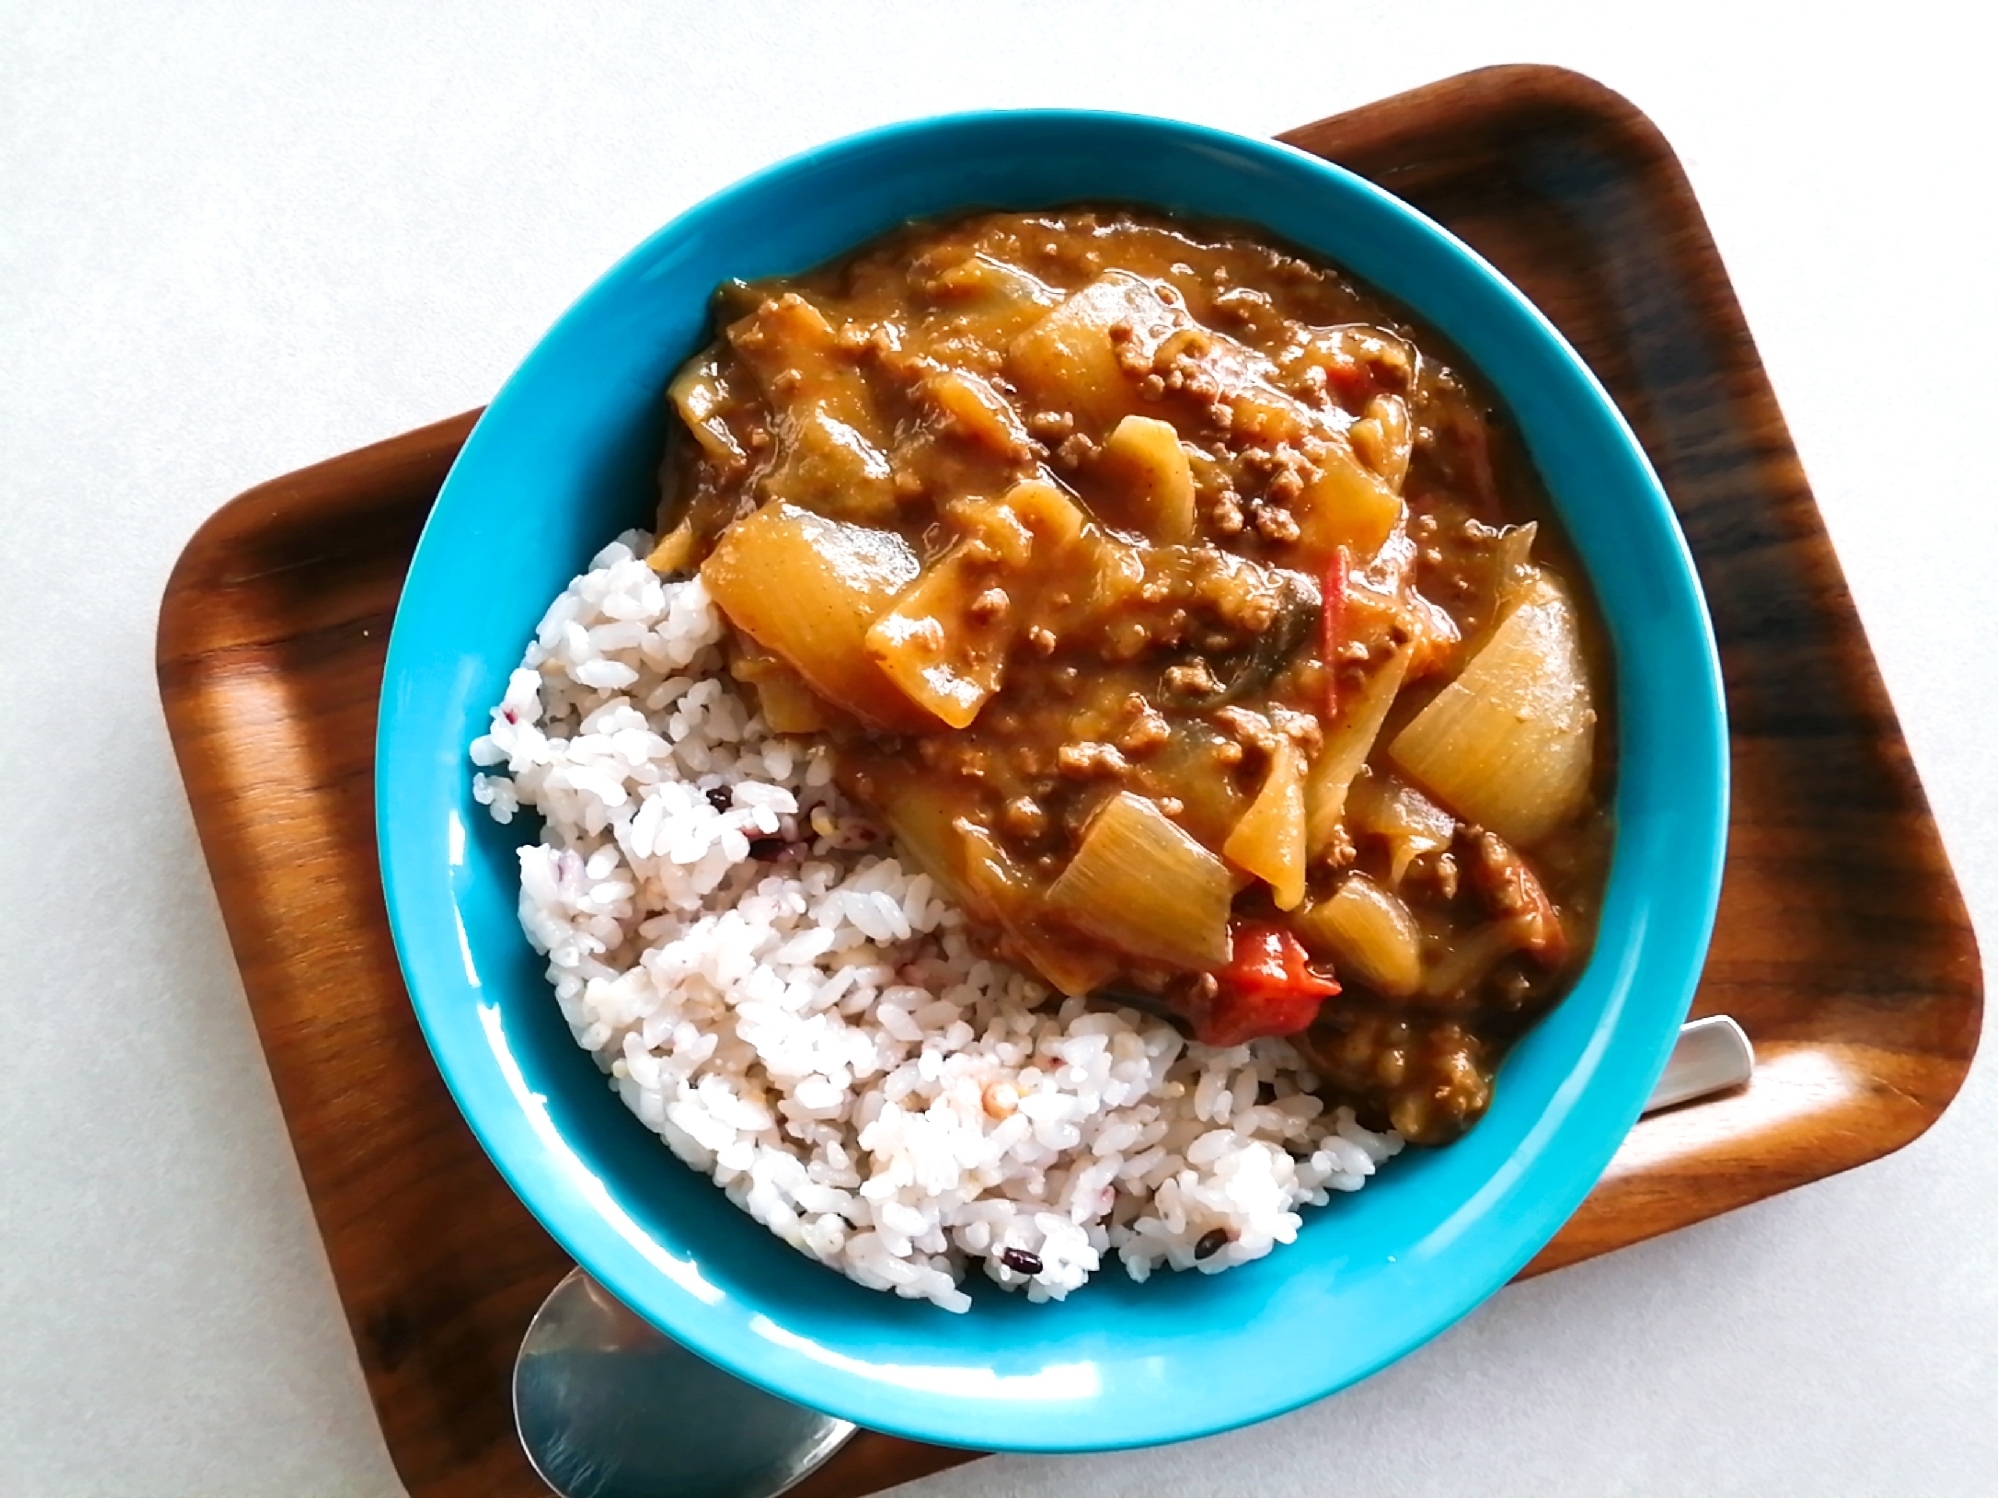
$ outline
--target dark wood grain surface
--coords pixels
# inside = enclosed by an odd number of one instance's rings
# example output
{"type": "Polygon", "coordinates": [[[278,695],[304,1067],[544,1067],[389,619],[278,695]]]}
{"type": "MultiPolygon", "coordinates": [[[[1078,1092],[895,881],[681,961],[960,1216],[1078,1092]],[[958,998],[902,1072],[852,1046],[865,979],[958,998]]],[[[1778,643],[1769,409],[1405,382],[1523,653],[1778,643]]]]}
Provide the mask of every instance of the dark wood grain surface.
{"type": "MultiPolygon", "coordinates": [[[[1961,1085],[1981,1027],[1981,971],[1966,914],[1830,544],[1726,276],[1682,170],[1656,130],[1631,104],[1582,77],[1550,68],[1513,67],[1471,73],[1294,131],[1285,139],[1369,176],[1449,226],[1507,273],[1573,340],[1633,423],[1684,523],[1714,612],[1731,714],[1734,791],[1725,892],[1696,1011],[1733,1013],[1755,1039],[1762,1066],[1747,1092],[1647,1119],[1632,1133],[1598,1189],[1526,1273],[1538,1273],[1679,1227],[1889,1153],[1929,1127],[1961,1085]]],[[[157,671],[176,751],[260,1035],[392,1458],[416,1498],[503,1498],[542,1492],[512,1438],[506,1378],[531,1310],[568,1265],[473,1142],[435,1072],[407,1001],[385,923],[372,832],[372,744],[384,648],[405,568],[423,519],[474,416],[467,414],[265,484],[228,503],[191,540],[170,580],[160,616],[157,671]]],[[[800,1498],[856,1498],[971,1456],[866,1433],[800,1490],[800,1498]]]]}

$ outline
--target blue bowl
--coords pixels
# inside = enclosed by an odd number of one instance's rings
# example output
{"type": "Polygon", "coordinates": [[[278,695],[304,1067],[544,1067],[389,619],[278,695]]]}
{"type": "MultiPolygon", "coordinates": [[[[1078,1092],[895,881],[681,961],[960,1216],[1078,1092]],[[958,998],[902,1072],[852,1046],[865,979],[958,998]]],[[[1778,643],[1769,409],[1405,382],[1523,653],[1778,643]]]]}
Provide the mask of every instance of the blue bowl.
{"type": "Polygon", "coordinates": [[[882,128],[777,165],[685,212],[618,263],[555,325],[496,397],[459,456],[416,550],[388,652],[377,756],[377,809],[386,898],[408,987],[436,1061],[468,1121],[513,1188],[577,1261],[635,1310],[707,1358],[776,1393],[880,1430],[950,1445],[1046,1452],[1116,1448],[1200,1436],[1266,1418],[1345,1387],[1434,1337],[1509,1280],[1576,1209],[1637,1117],[1685,1014],[1707,946],[1724,852],[1727,782],[1725,717],[1711,627],[1683,538],[1644,454],[1594,377],[1540,313],[1470,249],[1365,180],[1287,147],[1158,119],[1061,111],[964,115],[882,128]],[[467,753],[549,599],[620,529],[650,522],[666,380],[705,337],[709,293],[723,279],[802,271],[909,219],[979,206],[1024,208],[1108,199],[1255,223],[1356,273],[1452,339],[1510,406],[1602,604],[1617,665],[1616,845],[1595,955],[1575,989],[1507,1059],[1490,1114],[1459,1144],[1404,1154],[1361,1194],[1310,1211],[1297,1243],[1220,1276],[1162,1273],[1140,1287],[1111,1266],[1065,1304],[1038,1307],[989,1289],[964,1316],[859,1288],[776,1241],[630,1116],[568,1033],[516,920],[516,841],[472,801],[467,753]]]}

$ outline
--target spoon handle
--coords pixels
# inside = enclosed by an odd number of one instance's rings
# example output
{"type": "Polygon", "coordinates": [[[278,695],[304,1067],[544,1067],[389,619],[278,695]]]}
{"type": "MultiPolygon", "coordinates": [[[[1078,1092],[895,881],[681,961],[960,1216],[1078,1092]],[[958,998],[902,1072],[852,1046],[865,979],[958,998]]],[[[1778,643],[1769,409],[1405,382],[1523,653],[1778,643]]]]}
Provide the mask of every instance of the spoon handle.
{"type": "Polygon", "coordinates": [[[1755,1067],[1753,1048],[1741,1026],[1732,1018],[1724,1015],[1695,1020],[1683,1026],[1666,1067],[1644,1108],[1645,1115],[1744,1085],[1751,1079],[1755,1067]]]}

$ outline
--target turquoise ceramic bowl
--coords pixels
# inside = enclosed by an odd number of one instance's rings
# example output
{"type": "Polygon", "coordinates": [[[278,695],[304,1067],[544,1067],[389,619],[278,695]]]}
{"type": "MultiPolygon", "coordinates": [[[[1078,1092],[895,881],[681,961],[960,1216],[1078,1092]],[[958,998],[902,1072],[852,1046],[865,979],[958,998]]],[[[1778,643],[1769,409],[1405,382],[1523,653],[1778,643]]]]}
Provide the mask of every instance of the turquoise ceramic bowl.
{"type": "Polygon", "coordinates": [[[564,315],[502,389],[459,456],[416,551],[389,648],[377,757],[379,831],[387,902],[411,996],[441,1071],[486,1150],[547,1230],[622,1300],[702,1355],[775,1392],[874,1428],[950,1445],[1040,1451],[1103,1449],[1187,1438],[1257,1421],[1343,1388],[1435,1336],[1506,1282],[1573,1212],[1637,1117],[1686,1011],[1708,940],[1723,859],[1727,768],[1724,711],[1711,628],[1683,538],[1644,454],[1589,370],[1542,316],[1475,254],[1427,219],[1359,178],[1289,148],[1168,121],[1078,112],[964,115],[885,128],[777,165],[688,210],[633,251],[564,315]],[[1518,421],[1602,603],[1618,667],[1617,841],[1596,954],[1576,989],[1506,1062],[1492,1111],[1462,1143],[1404,1155],[1363,1193],[1310,1212],[1297,1243],[1221,1276],[1163,1274],[1134,1286],[1113,1265],[1063,1305],[1036,1307],[987,1287],[962,1317],[857,1287],[779,1244],[630,1117],[568,1034],[516,921],[515,833],[495,826],[471,798],[467,752],[547,602],[621,528],[649,520],[667,377],[704,338],[709,293],[720,280],[803,270],[910,218],[977,206],[1026,207],[1113,199],[1255,223],[1356,273],[1446,333],[1498,389],[1518,421]]]}

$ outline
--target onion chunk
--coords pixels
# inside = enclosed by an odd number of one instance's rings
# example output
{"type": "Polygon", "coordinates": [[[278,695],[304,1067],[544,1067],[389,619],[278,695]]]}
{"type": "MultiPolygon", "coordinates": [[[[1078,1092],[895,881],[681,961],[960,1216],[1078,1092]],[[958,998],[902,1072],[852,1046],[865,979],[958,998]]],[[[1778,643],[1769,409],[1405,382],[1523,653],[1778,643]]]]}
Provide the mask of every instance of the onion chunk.
{"type": "Polygon", "coordinates": [[[1409,671],[1413,651],[1404,646],[1379,667],[1358,694],[1340,702],[1338,720],[1330,727],[1319,755],[1311,768],[1304,794],[1307,819],[1307,845],[1314,858],[1332,844],[1340,828],[1350,787],[1372,750],[1393,702],[1409,671]]]}
{"type": "Polygon", "coordinates": [[[1166,816],[1154,801],[1125,791],[1107,801],[1090,822],[1074,857],[1046,895],[1049,911],[1081,931],[1135,957],[1186,970],[1211,970],[1229,961],[1228,921],[1234,882],[1225,864],[1166,816]]]}
{"type": "Polygon", "coordinates": [[[1516,845],[1530,845],[1568,822],[1581,810],[1589,791],[1596,719],[1582,656],[1576,607],[1566,592],[1543,571],[1520,590],[1519,601],[1462,672],[1393,741],[1388,750],[1395,764],[1459,817],[1490,829],[1516,845]]]}
{"type": "Polygon", "coordinates": [[[1304,897],[1306,877],[1306,825],[1302,775],[1296,750],[1288,737],[1278,736],[1260,792],[1234,828],[1223,848],[1224,855],[1239,867],[1271,885],[1274,902],[1281,911],[1295,909],[1304,897]]]}
{"type": "Polygon", "coordinates": [[[1340,967],[1389,997],[1404,997],[1415,992],[1422,982],[1421,941],[1416,921],[1400,898],[1357,871],[1347,877],[1329,899],[1316,902],[1297,918],[1298,930],[1308,946],[1332,958],[1340,967]]]}

